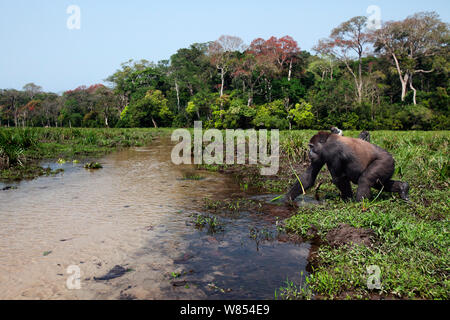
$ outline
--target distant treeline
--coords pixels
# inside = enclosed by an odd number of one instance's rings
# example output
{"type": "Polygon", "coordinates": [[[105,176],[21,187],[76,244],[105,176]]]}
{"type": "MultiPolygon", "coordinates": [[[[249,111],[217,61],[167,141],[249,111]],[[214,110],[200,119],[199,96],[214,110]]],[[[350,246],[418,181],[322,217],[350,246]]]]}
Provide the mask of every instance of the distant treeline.
{"type": "Polygon", "coordinates": [[[239,128],[320,129],[335,126],[345,129],[420,129],[424,130],[450,129],[449,96],[449,24],[442,22],[435,12],[416,13],[404,20],[385,22],[378,30],[370,30],[366,17],[358,16],[344,22],[332,30],[328,38],[319,40],[312,53],[301,50],[298,43],[291,37],[256,39],[247,45],[238,37],[222,36],[216,41],[195,44],[179,50],[167,60],[156,63],[130,60],[106,80],[110,87],[102,85],[82,86],[59,95],[42,91],[41,87],[32,83],[25,85],[22,91],[10,89],[0,90],[0,126],[136,127],[191,127],[194,121],[201,120],[207,127],[224,128],[239,128]]]}

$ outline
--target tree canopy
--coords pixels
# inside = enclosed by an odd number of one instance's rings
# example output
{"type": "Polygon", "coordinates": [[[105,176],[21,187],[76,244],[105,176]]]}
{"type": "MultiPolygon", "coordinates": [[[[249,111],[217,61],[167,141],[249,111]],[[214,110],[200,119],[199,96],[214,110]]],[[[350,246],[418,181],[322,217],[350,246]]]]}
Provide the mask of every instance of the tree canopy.
{"type": "Polygon", "coordinates": [[[164,126],[185,127],[192,126],[194,121],[201,120],[207,127],[222,128],[311,128],[320,129],[338,126],[344,129],[448,129],[450,120],[449,107],[449,27],[435,12],[419,12],[400,21],[386,21],[377,31],[370,27],[366,17],[358,16],[343,22],[331,30],[328,38],[318,40],[312,53],[301,49],[301,43],[289,36],[280,37],[257,38],[247,44],[237,36],[225,35],[206,43],[195,43],[186,48],[181,48],[168,59],[155,63],[144,60],[124,62],[106,81],[108,85],[82,86],[59,95],[43,91],[39,85],[27,83],[22,90],[6,89],[0,90],[0,126],[149,127],[164,126]]]}

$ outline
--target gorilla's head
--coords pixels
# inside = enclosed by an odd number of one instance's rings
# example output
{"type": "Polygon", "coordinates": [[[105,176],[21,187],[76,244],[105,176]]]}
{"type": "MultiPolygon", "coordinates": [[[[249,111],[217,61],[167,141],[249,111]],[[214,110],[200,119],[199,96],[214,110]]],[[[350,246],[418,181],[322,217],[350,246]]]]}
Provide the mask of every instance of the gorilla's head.
{"type": "Polygon", "coordinates": [[[319,132],[319,133],[312,137],[308,145],[310,149],[309,152],[309,157],[312,162],[322,161],[322,154],[324,146],[327,140],[330,135],[330,133],[326,132],[319,132]]]}

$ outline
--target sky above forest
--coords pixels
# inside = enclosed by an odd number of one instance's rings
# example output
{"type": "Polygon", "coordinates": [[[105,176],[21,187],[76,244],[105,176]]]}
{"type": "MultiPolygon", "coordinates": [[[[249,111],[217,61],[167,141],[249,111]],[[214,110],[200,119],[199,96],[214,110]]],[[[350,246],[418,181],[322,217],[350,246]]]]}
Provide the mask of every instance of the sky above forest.
{"type": "Polygon", "coordinates": [[[436,11],[444,22],[450,22],[450,0],[405,0],[395,1],[367,0],[350,1],[320,0],[314,1],[292,0],[279,1],[253,0],[202,1],[192,0],[167,1],[141,0],[118,1],[92,0],[0,0],[0,88],[11,88],[20,89],[27,83],[34,82],[45,90],[59,93],[79,86],[100,83],[119,68],[121,63],[130,59],[156,61],[167,59],[179,49],[187,47],[191,44],[216,40],[222,35],[240,36],[248,45],[253,39],[260,37],[266,39],[272,36],[281,37],[289,34],[297,41],[301,49],[310,51],[319,39],[328,37],[332,29],[348,19],[359,15],[370,16],[376,14],[373,10],[368,12],[370,6],[378,6],[382,21],[400,20],[419,11],[436,11]],[[66,12],[71,5],[79,7],[79,17],[75,11],[66,12]]]}

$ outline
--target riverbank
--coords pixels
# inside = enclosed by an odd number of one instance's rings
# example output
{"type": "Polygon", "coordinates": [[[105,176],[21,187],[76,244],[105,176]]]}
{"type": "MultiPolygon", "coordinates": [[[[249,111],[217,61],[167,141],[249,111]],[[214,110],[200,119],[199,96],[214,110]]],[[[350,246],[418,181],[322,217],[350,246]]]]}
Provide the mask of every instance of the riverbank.
{"type": "Polygon", "coordinates": [[[170,133],[170,129],[99,129],[77,128],[0,128],[0,180],[4,182],[18,181],[26,179],[32,179],[38,176],[56,174],[60,172],[43,167],[39,164],[43,160],[54,160],[62,162],[82,161],[87,158],[95,158],[123,148],[147,145],[157,136],[170,133]]]}
{"type": "MultiPolygon", "coordinates": [[[[313,242],[313,249],[309,258],[311,272],[302,286],[297,287],[291,283],[277,291],[277,297],[285,299],[307,298],[334,299],[449,299],[449,284],[448,277],[450,257],[448,250],[450,243],[448,231],[449,224],[450,182],[449,145],[450,135],[449,131],[431,132],[409,132],[375,131],[371,133],[373,143],[392,153],[396,162],[395,179],[407,181],[411,186],[410,194],[411,202],[406,203],[393,194],[381,193],[377,199],[361,203],[341,201],[337,188],[332,183],[328,171],[324,168],[319,175],[314,188],[307,192],[310,196],[322,201],[320,205],[299,207],[294,214],[281,223],[287,233],[313,242]],[[369,285],[380,288],[369,289],[369,285]]],[[[298,173],[304,171],[308,163],[307,144],[314,131],[285,131],[280,133],[280,170],[277,176],[260,176],[258,168],[250,166],[205,166],[210,170],[233,174],[243,190],[252,189],[265,193],[284,193],[295,180],[293,169],[298,173]]],[[[345,135],[356,137],[359,132],[345,132],[345,135]]]]}

